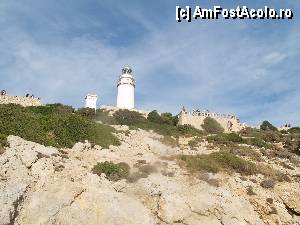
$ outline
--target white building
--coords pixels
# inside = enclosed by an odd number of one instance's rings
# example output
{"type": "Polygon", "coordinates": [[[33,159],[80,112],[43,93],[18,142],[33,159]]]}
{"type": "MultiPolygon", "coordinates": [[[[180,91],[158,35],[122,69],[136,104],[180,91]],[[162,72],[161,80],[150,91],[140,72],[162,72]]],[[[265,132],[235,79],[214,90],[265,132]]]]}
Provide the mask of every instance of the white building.
{"type": "Polygon", "coordinates": [[[97,108],[97,101],[98,97],[97,95],[89,94],[85,97],[86,102],[85,107],[87,108],[91,108],[96,110],[97,108]]]}
{"type": "Polygon", "coordinates": [[[127,109],[133,109],[134,107],[134,100],[135,84],[135,80],[133,75],[132,74],[132,69],[127,65],[125,65],[122,70],[122,73],[119,78],[117,85],[118,89],[117,100],[117,106],[118,108],[127,109]]]}

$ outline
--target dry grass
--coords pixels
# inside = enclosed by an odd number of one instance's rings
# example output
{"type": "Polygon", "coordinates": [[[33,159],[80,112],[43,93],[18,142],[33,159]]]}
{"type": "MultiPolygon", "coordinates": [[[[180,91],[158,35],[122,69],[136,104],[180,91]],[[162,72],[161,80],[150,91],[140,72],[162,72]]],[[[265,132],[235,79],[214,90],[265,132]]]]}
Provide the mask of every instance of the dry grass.
{"type": "Polygon", "coordinates": [[[230,173],[235,172],[239,173],[243,175],[248,175],[255,174],[258,172],[254,163],[249,162],[243,159],[238,157],[231,153],[227,152],[217,152],[207,155],[197,155],[193,156],[189,155],[182,155],[178,157],[179,161],[183,162],[186,167],[190,172],[205,171],[215,173],[222,171],[230,173]]]}

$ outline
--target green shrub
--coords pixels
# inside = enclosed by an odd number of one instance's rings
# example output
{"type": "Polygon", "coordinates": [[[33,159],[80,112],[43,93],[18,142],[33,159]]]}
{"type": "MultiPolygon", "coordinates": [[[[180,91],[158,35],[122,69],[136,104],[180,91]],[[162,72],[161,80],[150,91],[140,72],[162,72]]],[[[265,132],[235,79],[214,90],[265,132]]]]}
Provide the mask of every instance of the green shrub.
{"type": "Polygon", "coordinates": [[[254,174],[258,172],[256,168],[255,164],[254,164],[236,156],[233,153],[225,152],[218,152],[212,153],[208,155],[198,155],[194,156],[190,155],[185,155],[179,156],[179,159],[183,161],[188,170],[192,171],[190,172],[204,171],[216,173],[220,171],[231,172],[236,172],[245,175],[249,175],[254,174]]]}
{"type": "Polygon", "coordinates": [[[152,111],[148,114],[147,119],[149,121],[155,123],[163,123],[163,120],[156,110],[155,110],[153,111],[152,111]]]}
{"type": "Polygon", "coordinates": [[[0,105],[0,133],[7,135],[14,135],[19,136],[27,140],[36,142],[47,146],[62,147],[72,147],[76,142],[88,140],[94,144],[98,144],[104,147],[108,147],[110,145],[117,145],[121,143],[118,140],[112,133],[114,129],[110,127],[96,123],[89,119],[74,113],[72,108],[58,104],[35,107],[23,107],[18,105],[11,104],[7,105],[0,105]]]}
{"type": "Polygon", "coordinates": [[[113,115],[117,123],[121,125],[133,125],[143,122],[141,123],[145,123],[146,122],[146,118],[141,114],[139,112],[127,110],[128,109],[123,109],[125,110],[118,110],[118,111],[113,114],[115,115],[113,115]]]}
{"type": "Polygon", "coordinates": [[[177,131],[178,131],[180,135],[185,136],[201,136],[205,134],[203,131],[199,130],[194,127],[190,125],[178,125],[177,127],[177,131]]]}
{"type": "Polygon", "coordinates": [[[75,112],[75,109],[71,106],[64,105],[60,103],[57,103],[53,104],[48,104],[45,106],[35,106],[25,108],[28,109],[32,112],[34,113],[38,113],[44,115],[50,115],[55,113],[56,114],[70,114],[75,112]]]}
{"type": "Polygon", "coordinates": [[[260,125],[260,129],[263,130],[268,131],[269,130],[273,131],[277,131],[277,128],[274,126],[268,121],[262,121],[264,122],[260,125]]]}
{"type": "Polygon", "coordinates": [[[204,122],[202,126],[203,129],[207,132],[213,134],[217,134],[222,133],[224,132],[224,128],[214,119],[210,117],[206,117],[204,120],[204,122]]]}
{"type": "Polygon", "coordinates": [[[128,164],[124,163],[124,162],[116,164],[112,162],[105,161],[105,162],[98,163],[93,167],[92,172],[100,176],[102,173],[106,174],[106,176],[109,180],[113,181],[117,181],[121,179],[126,179],[129,175],[130,168],[128,164]]]}
{"type": "Polygon", "coordinates": [[[231,133],[227,134],[223,133],[222,134],[212,135],[214,136],[209,136],[207,139],[210,143],[221,144],[241,143],[244,143],[244,141],[242,137],[235,133],[231,133]]]}
{"type": "Polygon", "coordinates": [[[162,124],[166,124],[176,126],[178,123],[178,117],[176,116],[174,116],[170,113],[168,112],[162,113],[160,116],[159,113],[155,110],[149,113],[147,117],[147,120],[154,123],[162,124]]]}
{"type": "Polygon", "coordinates": [[[81,108],[77,110],[76,113],[82,116],[89,118],[94,119],[96,114],[95,109],[89,108],[81,108]]]}
{"type": "Polygon", "coordinates": [[[240,131],[240,134],[245,137],[255,137],[263,140],[267,142],[279,142],[283,141],[284,137],[282,133],[276,130],[275,131],[271,130],[262,130],[251,128],[245,128],[240,131]]]}
{"type": "Polygon", "coordinates": [[[171,125],[175,125],[176,126],[177,124],[175,120],[174,122],[174,118],[172,114],[168,112],[164,112],[166,113],[162,113],[161,116],[163,123],[171,125]]]}
{"type": "Polygon", "coordinates": [[[250,139],[245,139],[247,144],[261,148],[264,147],[265,149],[272,148],[272,145],[268,143],[267,143],[263,140],[259,138],[248,138],[250,139]]]}
{"type": "Polygon", "coordinates": [[[0,133],[0,146],[4,147],[7,146],[8,142],[7,144],[7,135],[4,135],[0,133]]]}
{"type": "Polygon", "coordinates": [[[195,149],[198,145],[200,141],[200,139],[198,138],[194,139],[193,139],[188,142],[188,144],[191,149],[195,149]]]}
{"type": "Polygon", "coordinates": [[[3,152],[4,154],[4,146],[5,148],[8,144],[7,140],[7,136],[2,134],[0,134],[0,156],[3,152]]]}
{"type": "Polygon", "coordinates": [[[112,125],[117,124],[117,123],[114,117],[109,115],[109,112],[102,109],[97,109],[96,112],[96,117],[95,115],[96,121],[101,121],[103,124],[107,124],[112,125]]]}
{"type": "Polygon", "coordinates": [[[292,133],[300,133],[300,127],[293,127],[287,130],[289,131],[287,132],[292,133]]]}
{"type": "Polygon", "coordinates": [[[177,126],[179,121],[179,117],[177,116],[173,116],[172,121],[173,121],[173,125],[176,126],[177,126]]]}

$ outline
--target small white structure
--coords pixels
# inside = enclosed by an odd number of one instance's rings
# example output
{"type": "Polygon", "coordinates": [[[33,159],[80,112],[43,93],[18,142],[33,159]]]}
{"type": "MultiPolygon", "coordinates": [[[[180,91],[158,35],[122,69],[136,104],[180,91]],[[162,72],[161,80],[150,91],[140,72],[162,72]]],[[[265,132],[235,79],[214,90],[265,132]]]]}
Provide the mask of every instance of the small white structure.
{"type": "Polygon", "coordinates": [[[86,103],[85,107],[87,108],[91,108],[96,110],[97,108],[97,101],[98,97],[97,95],[89,94],[85,97],[86,103]]]}
{"type": "Polygon", "coordinates": [[[117,100],[117,106],[118,108],[127,109],[133,109],[134,107],[134,100],[135,84],[135,80],[133,75],[132,74],[132,69],[127,65],[125,65],[122,70],[122,73],[119,78],[117,85],[118,89],[117,100]]]}

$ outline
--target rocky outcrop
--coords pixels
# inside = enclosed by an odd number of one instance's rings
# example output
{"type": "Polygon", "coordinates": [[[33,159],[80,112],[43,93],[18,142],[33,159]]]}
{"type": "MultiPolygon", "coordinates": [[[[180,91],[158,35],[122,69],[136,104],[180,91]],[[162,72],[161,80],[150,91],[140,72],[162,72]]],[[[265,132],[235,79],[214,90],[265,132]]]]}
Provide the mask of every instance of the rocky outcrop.
{"type": "MultiPolygon", "coordinates": [[[[127,127],[121,126],[117,135],[122,142],[121,146],[103,149],[99,146],[92,146],[88,143],[78,143],[71,149],[59,149],[47,147],[12,136],[8,137],[9,146],[0,157],[0,225],[18,224],[23,225],[54,225],[58,224],[69,225],[101,224],[106,225],[152,225],[159,224],[196,225],[201,224],[224,225],[299,224],[298,183],[282,184],[276,186],[274,190],[266,190],[249,180],[241,179],[238,174],[208,174],[209,179],[219,180],[220,185],[214,185],[207,180],[192,176],[180,167],[174,160],[170,160],[168,156],[184,153],[189,154],[188,149],[166,146],[160,142],[161,136],[154,133],[141,130],[128,131],[127,127]],[[143,175],[131,180],[109,181],[103,173],[100,177],[91,172],[91,168],[98,162],[104,161],[123,162],[129,163],[132,175],[141,168],[145,170],[143,175]],[[246,190],[249,185],[253,185],[256,195],[249,196],[246,190]],[[292,216],[288,210],[294,211],[292,216]],[[273,200],[266,201],[267,197],[273,200]]],[[[200,144],[197,152],[207,152],[206,144],[200,144]]],[[[263,178],[254,177],[258,180],[263,178]]]]}

